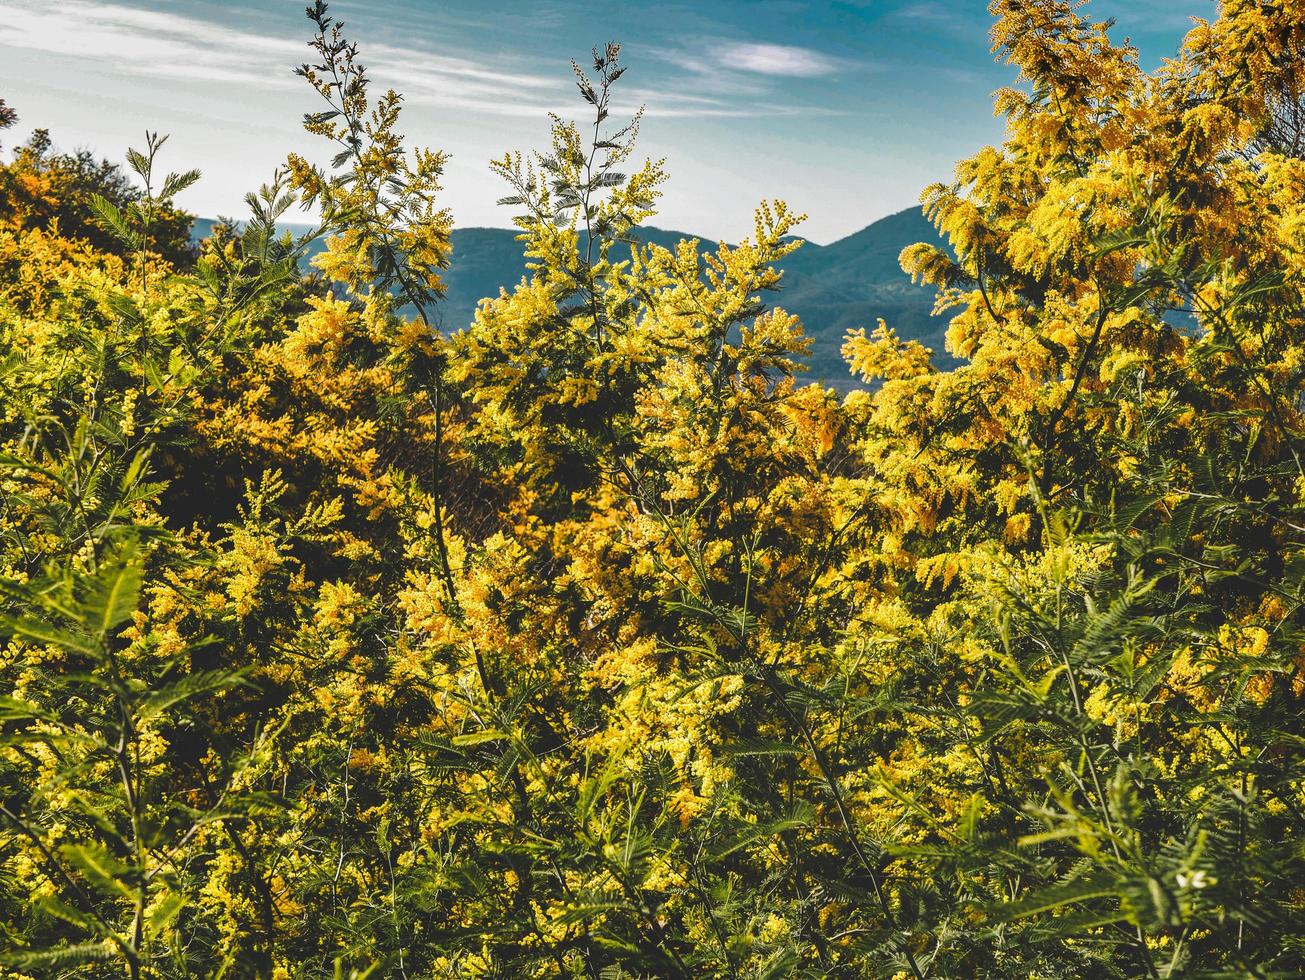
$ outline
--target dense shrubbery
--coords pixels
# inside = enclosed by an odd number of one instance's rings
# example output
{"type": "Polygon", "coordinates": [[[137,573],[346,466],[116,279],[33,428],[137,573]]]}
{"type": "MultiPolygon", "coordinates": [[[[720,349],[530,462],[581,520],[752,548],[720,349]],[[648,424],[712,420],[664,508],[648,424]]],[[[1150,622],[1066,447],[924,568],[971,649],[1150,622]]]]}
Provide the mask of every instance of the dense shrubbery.
{"type": "Polygon", "coordinates": [[[1233,0],[1156,74],[1058,0],[995,0],[995,43],[1028,84],[998,96],[1009,134],[923,198],[956,256],[921,246],[902,258],[956,310],[948,343],[965,364],[945,373],[887,329],[849,337],[845,354],[869,388],[845,396],[794,380],[805,342],[796,319],[769,305],[797,218],[779,203],[760,208],[753,239],[707,256],[620,241],[653,211],[665,175],[655,162],[622,176],[637,131],[606,119],[620,51],[609,46],[579,78],[590,121],[555,124],[548,154],[499,160],[534,271],[456,331],[434,328],[450,223],[437,202],[441,155],[404,150],[396,95],[373,101],[353,50],[317,7],[319,64],[303,71],[330,106],[307,122],[340,152],[326,172],[294,156],[286,175],[252,198],[249,224],[223,228],[192,262],[179,247],[171,198],[193,175],[158,179],[153,152],[131,158],[142,183],[29,148],[0,173],[0,464],[4,647],[0,653],[0,947],[11,976],[972,977],[1298,976],[1305,972],[1302,598],[1305,532],[1301,381],[1305,363],[1305,162],[1283,150],[1281,108],[1305,82],[1305,7],[1233,0]],[[308,280],[274,223],[297,198],[319,204],[331,245],[308,280]]]}

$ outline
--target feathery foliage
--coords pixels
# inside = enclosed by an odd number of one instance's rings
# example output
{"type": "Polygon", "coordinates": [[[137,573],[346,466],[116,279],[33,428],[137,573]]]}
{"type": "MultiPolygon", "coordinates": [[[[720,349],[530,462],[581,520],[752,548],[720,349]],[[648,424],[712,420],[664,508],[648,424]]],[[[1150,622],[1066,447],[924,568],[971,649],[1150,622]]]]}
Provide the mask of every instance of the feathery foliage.
{"type": "Polygon", "coordinates": [[[1081,6],[1059,0],[994,0],[994,50],[1019,70],[1022,84],[996,97],[1007,133],[922,196],[950,248],[909,247],[902,266],[941,291],[952,370],[886,326],[850,333],[843,353],[863,386],[845,394],[798,380],[808,338],[775,298],[800,217],[779,201],[761,204],[749,239],[709,250],[641,241],[667,178],[661,161],[636,162],[638,121],[611,118],[624,70],[616,43],[573,67],[584,121],[552,118],[547,148],[494,160],[530,262],[525,276],[457,324],[439,316],[451,221],[439,198],[444,155],[404,144],[400,95],[373,97],[359,51],[320,1],[309,8],[316,61],[298,69],[325,106],[304,119],[333,155],[324,167],[297,155],[193,256],[176,249],[174,197],[199,174],[157,176],[162,138],[129,155],[131,177],[27,147],[0,171],[0,962],[9,977],[1051,977],[1298,976],[1305,972],[1305,656],[1300,618],[1305,592],[1305,166],[1290,127],[1305,77],[1305,8],[1230,0],[1154,73],[1081,6]],[[276,225],[296,202],[320,211],[320,228],[296,240],[276,225]],[[327,237],[310,276],[298,270],[315,234],[327,237]]]}

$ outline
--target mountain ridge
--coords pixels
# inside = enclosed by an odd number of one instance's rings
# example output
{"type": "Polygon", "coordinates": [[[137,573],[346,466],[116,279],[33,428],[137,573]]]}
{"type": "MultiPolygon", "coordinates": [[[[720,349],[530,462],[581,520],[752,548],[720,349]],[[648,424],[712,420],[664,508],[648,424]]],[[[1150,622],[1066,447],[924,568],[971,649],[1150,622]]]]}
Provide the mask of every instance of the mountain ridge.
{"type": "MultiPolygon", "coordinates": [[[[825,245],[802,239],[803,245],[782,262],[783,281],[773,303],[799,316],[813,341],[808,377],[844,389],[855,385],[839,353],[847,330],[862,326],[872,329],[881,317],[904,338],[917,340],[933,349],[940,365],[953,363],[942,347],[948,318],[933,315],[934,289],[913,284],[897,262],[902,248],[920,241],[942,246],[939,236],[916,207],[886,216],[847,236],[825,245]]],[[[453,260],[444,277],[448,291],[441,307],[441,320],[448,330],[470,323],[480,301],[516,284],[528,272],[517,229],[472,226],[452,230],[453,260]]],[[[672,247],[684,239],[697,239],[702,252],[717,248],[716,239],[648,225],[635,231],[638,241],[672,247]]],[[[215,221],[201,218],[195,221],[194,234],[198,240],[210,233],[215,221]]],[[[290,230],[307,230],[308,225],[286,224],[290,230]]]]}

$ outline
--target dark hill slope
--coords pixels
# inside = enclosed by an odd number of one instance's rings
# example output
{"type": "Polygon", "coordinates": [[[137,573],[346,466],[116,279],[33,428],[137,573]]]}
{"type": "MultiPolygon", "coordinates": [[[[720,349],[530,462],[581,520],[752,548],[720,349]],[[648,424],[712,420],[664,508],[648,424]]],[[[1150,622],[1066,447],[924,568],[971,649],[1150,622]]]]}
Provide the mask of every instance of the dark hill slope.
{"type": "Polygon", "coordinates": [[[813,340],[812,375],[833,383],[849,378],[839,353],[846,330],[863,326],[872,331],[881,317],[903,337],[918,340],[933,349],[942,362],[950,362],[942,348],[948,318],[932,316],[934,289],[915,285],[901,269],[898,256],[904,247],[919,242],[940,244],[939,235],[915,207],[890,215],[847,237],[825,246],[807,244],[787,259],[780,303],[801,316],[813,340]]]}

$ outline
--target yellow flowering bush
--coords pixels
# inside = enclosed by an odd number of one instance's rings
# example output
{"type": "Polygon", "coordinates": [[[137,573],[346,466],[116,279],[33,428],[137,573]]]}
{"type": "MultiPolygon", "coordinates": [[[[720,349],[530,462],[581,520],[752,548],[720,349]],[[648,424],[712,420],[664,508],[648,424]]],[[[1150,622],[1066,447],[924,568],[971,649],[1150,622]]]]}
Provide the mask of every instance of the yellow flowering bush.
{"type": "Polygon", "coordinates": [[[661,161],[632,166],[640,120],[613,121],[611,95],[625,71],[614,43],[573,68],[589,121],[554,120],[547,149],[498,158],[529,270],[461,324],[442,324],[438,306],[451,253],[440,153],[405,146],[398,94],[373,98],[358,51],[320,1],[309,8],[317,61],[299,71],[328,106],[305,122],[337,152],[329,168],[300,157],[251,199],[248,223],[218,228],[195,255],[173,247],[174,197],[196,174],[156,176],[157,137],[129,159],[142,188],[92,196],[45,152],[20,154],[0,175],[0,614],[0,969],[16,977],[558,977],[1295,976],[1305,972],[1303,702],[1305,266],[1301,259],[1305,162],[1278,138],[1275,112],[1305,89],[1305,8],[1237,0],[1193,27],[1179,56],[1150,73],[1083,6],[1057,0],[994,0],[993,45],[1023,79],[996,99],[1007,132],[921,198],[951,248],[909,247],[903,268],[939,288],[954,370],[885,325],[849,332],[843,353],[862,386],[844,395],[800,379],[810,340],[775,298],[801,217],[781,202],[762,202],[748,239],[707,252],[632,242],[668,179],[661,161]],[[318,209],[327,246],[312,266],[277,222],[296,201],[318,209]]]}

